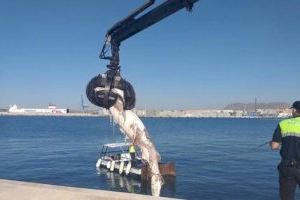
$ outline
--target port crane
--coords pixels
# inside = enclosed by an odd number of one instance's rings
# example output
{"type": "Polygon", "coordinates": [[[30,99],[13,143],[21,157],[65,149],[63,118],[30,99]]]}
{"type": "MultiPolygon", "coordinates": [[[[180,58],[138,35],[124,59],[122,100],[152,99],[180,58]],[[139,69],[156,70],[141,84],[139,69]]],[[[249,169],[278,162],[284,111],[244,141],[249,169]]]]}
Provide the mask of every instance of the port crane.
{"type": "Polygon", "coordinates": [[[116,101],[118,95],[110,91],[114,88],[121,89],[124,93],[124,109],[131,110],[135,105],[135,93],[131,84],[120,76],[120,46],[122,42],[145,29],[171,15],[184,8],[188,11],[192,11],[193,5],[200,0],[167,0],[143,15],[143,12],[155,3],[155,0],[149,0],[126,17],[115,24],[107,31],[105,38],[105,42],[100,53],[99,58],[111,61],[107,66],[108,70],[103,74],[101,74],[91,79],[87,86],[86,93],[89,101],[95,105],[109,109],[116,101]],[[110,54],[108,54],[110,50],[110,54]]]}

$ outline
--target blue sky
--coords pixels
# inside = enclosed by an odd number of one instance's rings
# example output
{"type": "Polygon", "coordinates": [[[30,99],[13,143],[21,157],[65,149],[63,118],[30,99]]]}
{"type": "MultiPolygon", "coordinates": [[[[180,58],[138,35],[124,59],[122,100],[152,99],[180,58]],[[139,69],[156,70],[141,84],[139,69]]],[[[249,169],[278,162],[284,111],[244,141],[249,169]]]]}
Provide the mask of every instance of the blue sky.
{"type": "MultiPolygon", "coordinates": [[[[285,101],[290,102],[300,98],[300,36],[300,0],[245,0],[241,1],[231,0],[201,0],[196,4],[192,13],[182,10],[127,40],[121,44],[121,56],[122,76],[133,84],[137,95],[137,108],[165,109],[220,108],[232,102],[253,102],[255,97],[261,102],[285,101]]],[[[91,78],[105,71],[107,62],[98,58],[99,51],[102,46],[106,31],[116,22],[128,14],[143,2],[143,0],[126,1],[122,0],[50,0],[0,0],[1,5],[0,10],[0,108],[6,108],[13,103],[23,107],[44,107],[51,103],[75,109],[80,107],[80,95],[85,93],[85,86],[91,78]]]]}

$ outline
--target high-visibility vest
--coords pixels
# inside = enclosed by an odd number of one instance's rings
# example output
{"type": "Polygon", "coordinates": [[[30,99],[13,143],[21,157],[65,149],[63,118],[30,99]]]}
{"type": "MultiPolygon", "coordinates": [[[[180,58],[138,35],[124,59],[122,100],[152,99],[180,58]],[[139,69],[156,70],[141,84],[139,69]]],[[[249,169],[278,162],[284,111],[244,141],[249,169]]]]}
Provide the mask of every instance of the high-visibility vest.
{"type": "Polygon", "coordinates": [[[129,153],[135,153],[135,149],[134,145],[131,145],[129,148],[129,153]]]}
{"type": "Polygon", "coordinates": [[[279,124],[281,131],[281,133],[282,137],[293,136],[300,137],[300,117],[295,117],[297,118],[292,118],[281,121],[279,124]]]}

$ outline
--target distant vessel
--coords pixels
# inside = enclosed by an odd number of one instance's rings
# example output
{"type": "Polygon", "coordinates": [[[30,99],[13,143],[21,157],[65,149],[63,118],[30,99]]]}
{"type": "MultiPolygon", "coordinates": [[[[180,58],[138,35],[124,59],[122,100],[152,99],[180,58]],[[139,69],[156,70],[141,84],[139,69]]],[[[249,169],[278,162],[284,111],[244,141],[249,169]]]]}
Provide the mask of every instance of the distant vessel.
{"type": "Polygon", "coordinates": [[[14,105],[10,106],[8,111],[11,113],[52,113],[63,114],[67,114],[69,111],[69,109],[62,109],[58,108],[54,105],[48,105],[48,108],[18,108],[17,105],[14,105]]]}

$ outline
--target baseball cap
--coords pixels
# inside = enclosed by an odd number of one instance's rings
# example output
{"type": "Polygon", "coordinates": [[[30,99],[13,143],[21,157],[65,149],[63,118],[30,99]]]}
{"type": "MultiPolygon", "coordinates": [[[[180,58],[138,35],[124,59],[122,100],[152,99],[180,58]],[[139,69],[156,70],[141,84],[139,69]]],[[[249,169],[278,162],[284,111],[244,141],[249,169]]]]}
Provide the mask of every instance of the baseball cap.
{"type": "Polygon", "coordinates": [[[298,110],[299,109],[300,111],[300,101],[296,101],[293,103],[291,108],[294,108],[298,110]]]}

